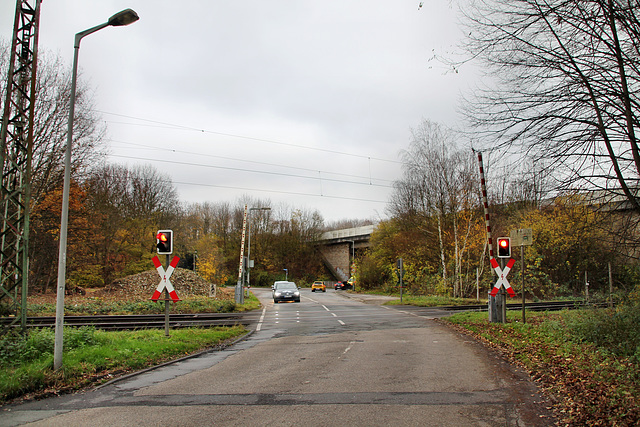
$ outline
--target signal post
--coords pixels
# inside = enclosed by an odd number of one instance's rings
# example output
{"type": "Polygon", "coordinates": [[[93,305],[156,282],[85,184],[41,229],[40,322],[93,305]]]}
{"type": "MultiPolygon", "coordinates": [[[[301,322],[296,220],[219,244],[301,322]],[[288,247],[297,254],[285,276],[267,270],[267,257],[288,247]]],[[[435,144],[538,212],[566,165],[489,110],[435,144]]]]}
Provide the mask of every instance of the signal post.
{"type": "Polygon", "coordinates": [[[164,290],[165,310],[165,335],[169,337],[170,313],[170,301],[176,302],[180,300],[170,281],[171,276],[180,259],[181,258],[174,256],[170,263],[170,256],[173,251],[173,234],[172,230],[159,230],[156,235],[156,241],[157,253],[166,255],[166,270],[162,266],[161,262],[157,256],[152,260],[161,278],[161,280],[152,297],[151,298],[154,302],[158,300],[164,290]]]}
{"type": "Polygon", "coordinates": [[[521,264],[522,288],[522,319],[523,323],[526,323],[525,305],[525,264],[524,247],[532,245],[533,241],[533,236],[531,227],[530,228],[522,229],[512,230],[510,234],[510,239],[514,247],[515,246],[520,246],[521,264]]]}
{"type": "Polygon", "coordinates": [[[497,256],[500,261],[500,265],[493,257],[490,261],[498,277],[497,281],[489,294],[489,318],[490,322],[502,323],[506,323],[506,293],[508,292],[510,296],[514,297],[515,293],[513,289],[510,285],[507,279],[508,274],[515,262],[511,257],[511,243],[509,237],[501,237],[497,239],[498,252],[497,256]],[[505,267],[505,258],[509,260],[505,267]]]}
{"type": "Polygon", "coordinates": [[[489,295],[489,321],[502,323],[506,322],[506,292],[512,297],[517,296],[506,277],[515,263],[515,260],[511,258],[511,245],[520,246],[522,287],[522,322],[526,323],[525,306],[525,279],[524,275],[525,267],[524,246],[532,245],[532,229],[520,229],[516,230],[512,230],[509,237],[502,237],[497,239],[498,253],[500,264],[492,257],[490,261],[492,266],[496,272],[498,279],[495,284],[489,295]],[[508,260],[505,265],[506,258],[508,260]]]}

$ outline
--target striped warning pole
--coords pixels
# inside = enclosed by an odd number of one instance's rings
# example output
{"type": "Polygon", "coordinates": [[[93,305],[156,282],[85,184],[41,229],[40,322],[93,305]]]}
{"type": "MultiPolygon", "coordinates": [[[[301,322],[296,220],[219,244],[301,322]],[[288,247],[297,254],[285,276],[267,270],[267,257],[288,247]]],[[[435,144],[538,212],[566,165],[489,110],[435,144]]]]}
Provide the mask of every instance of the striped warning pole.
{"type": "Polygon", "coordinates": [[[246,231],[248,210],[248,206],[245,204],[243,220],[243,224],[241,240],[240,256],[239,269],[238,279],[235,291],[235,302],[238,304],[243,304],[244,302],[243,274],[244,266],[244,260],[245,238],[246,231]]]}
{"type": "Polygon", "coordinates": [[[490,260],[494,259],[493,247],[491,233],[491,228],[490,224],[489,215],[487,195],[483,164],[482,153],[478,151],[478,158],[480,170],[481,187],[484,209],[487,234],[488,245],[490,260]]]}
{"type": "MultiPolygon", "coordinates": [[[[492,322],[504,323],[506,320],[506,298],[503,291],[496,297],[497,292],[492,292],[501,288],[506,280],[506,274],[503,274],[494,256],[489,213],[485,178],[483,164],[482,153],[478,151],[478,158],[480,170],[481,186],[484,209],[490,262],[495,271],[498,275],[498,280],[495,289],[492,289],[488,303],[489,307],[489,321],[492,322]]],[[[506,270],[507,274],[511,267],[512,263],[506,270]]],[[[514,292],[509,285],[509,289],[514,292]]]]}

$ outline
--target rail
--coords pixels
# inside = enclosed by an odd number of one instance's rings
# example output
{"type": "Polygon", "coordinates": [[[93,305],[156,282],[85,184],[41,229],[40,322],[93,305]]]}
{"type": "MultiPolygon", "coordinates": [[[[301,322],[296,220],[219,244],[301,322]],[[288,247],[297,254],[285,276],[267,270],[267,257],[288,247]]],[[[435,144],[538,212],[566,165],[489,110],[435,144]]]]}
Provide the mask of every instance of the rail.
{"type": "MultiPolygon", "coordinates": [[[[82,316],[64,316],[64,325],[73,327],[90,326],[103,330],[127,330],[164,328],[165,324],[164,314],[152,314],[148,315],[104,315],[82,316]]],[[[171,314],[169,320],[170,328],[207,327],[222,326],[249,325],[253,318],[242,313],[198,313],[196,314],[171,314]]],[[[55,317],[27,317],[27,328],[36,328],[53,327],[55,323],[55,317]]],[[[0,325],[10,328],[12,318],[1,318],[0,325]]],[[[15,324],[11,327],[19,327],[19,324],[15,324]]]]}
{"type": "MultiPolygon", "coordinates": [[[[583,301],[555,301],[551,302],[539,302],[525,303],[525,309],[531,311],[556,311],[566,309],[575,309],[589,307],[604,307],[608,306],[608,303],[586,303],[583,301]]],[[[487,304],[475,304],[473,305],[450,306],[432,307],[444,310],[453,311],[487,311],[488,309],[487,304]]],[[[522,310],[522,303],[507,303],[507,310],[522,310]]]]}

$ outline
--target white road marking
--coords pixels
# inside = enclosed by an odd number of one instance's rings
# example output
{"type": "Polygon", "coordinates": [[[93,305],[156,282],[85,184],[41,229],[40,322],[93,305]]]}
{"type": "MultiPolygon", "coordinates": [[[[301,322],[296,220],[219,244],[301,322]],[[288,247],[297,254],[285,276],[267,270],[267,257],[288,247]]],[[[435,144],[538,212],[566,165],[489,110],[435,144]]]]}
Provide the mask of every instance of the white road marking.
{"type": "Polygon", "coordinates": [[[431,316],[426,316],[418,314],[413,313],[411,312],[398,310],[398,312],[416,317],[427,319],[431,319],[432,320],[436,318],[431,316]]]}
{"type": "Polygon", "coordinates": [[[256,331],[260,331],[263,323],[266,311],[266,307],[264,307],[260,318],[258,324],[256,328],[256,331]]]}
{"type": "Polygon", "coordinates": [[[340,357],[344,356],[352,347],[356,342],[357,341],[351,341],[340,357]]]}

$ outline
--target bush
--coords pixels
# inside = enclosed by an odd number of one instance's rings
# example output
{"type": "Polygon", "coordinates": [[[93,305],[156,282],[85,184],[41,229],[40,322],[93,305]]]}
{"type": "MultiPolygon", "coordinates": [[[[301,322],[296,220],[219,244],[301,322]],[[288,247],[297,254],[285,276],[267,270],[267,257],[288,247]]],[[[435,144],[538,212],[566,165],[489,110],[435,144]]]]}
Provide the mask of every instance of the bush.
{"type": "Polygon", "coordinates": [[[98,287],[103,287],[105,283],[102,274],[102,267],[99,265],[87,265],[69,271],[68,284],[69,290],[78,286],[85,288],[98,287]]]}
{"type": "MultiPolygon", "coordinates": [[[[17,331],[13,331],[0,339],[0,366],[13,366],[37,360],[43,356],[49,354],[53,355],[55,342],[55,329],[45,328],[29,330],[25,335],[17,331]]],[[[81,327],[79,328],[65,328],[63,333],[64,339],[63,346],[65,350],[69,350],[97,344],[95,327],[81,327]]]]}
{"type": "Polygon", "coordinates": [[[7,317],[13,315],[15,315],[15,308],[9,304],[2,302],[4,303],[0,303],[0,316],[7,317]]]}
{"type": "Polygon", "coordinates": [[[77,328],[65,328],[63,333],[64,337],[64,348],[69,350],[99,344],[99,341],[96,337],[96,329],[92,326],[84,326],[77,328]]]}
{"type": "Polygon", "coordinates": [[[393,266],[391,265],[380,264],[376,262],[376,259],[371,256],[366,256],[359,261],[357,269],[357,279],[359,288],[364,290],[373,289],[379,287],[384,287],[390,284],[394,280],[392,277],[393,266]]]}
{"type": "Polygon", "coordinates": [[[597,346],[618,356],[634,358],[636,363],[640,363],[640,320],[640,305],[626,305],[615,309],[604,309],[582,310],[578,312],[568,312],[565,316],[565,324],[580,341],[593,343],[597,346]]]}
{"type": "Polygon", "coordinates": [[[13,331],[0,339],[0,366],[10,366],[37,359],[42,354],[53,353],[54,341],[54,331],[49,329],[35,329],[24,335],[17,331],[13,331]]]}

